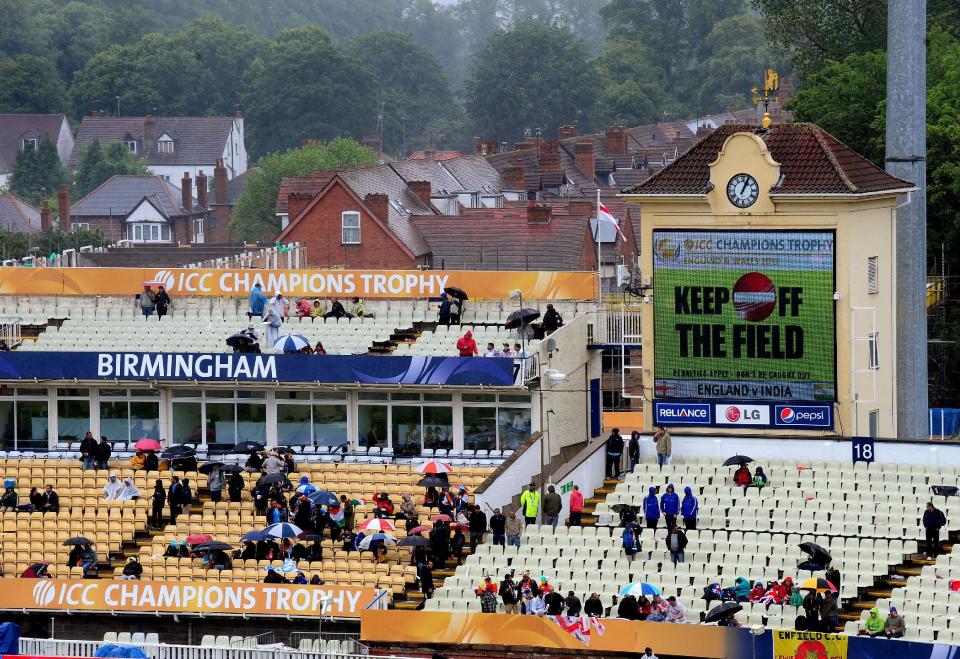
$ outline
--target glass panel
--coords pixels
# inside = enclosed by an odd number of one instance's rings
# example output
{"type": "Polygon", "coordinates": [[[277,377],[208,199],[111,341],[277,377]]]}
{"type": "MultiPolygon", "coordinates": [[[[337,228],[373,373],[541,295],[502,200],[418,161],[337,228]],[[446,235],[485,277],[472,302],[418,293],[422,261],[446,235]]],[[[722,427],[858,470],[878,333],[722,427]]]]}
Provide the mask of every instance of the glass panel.
{"type": "Polygon", "coordinates": [[[107,389],[100,389],[100,397],[125,397],[129,394],[126,389],[114,389],[111,388],[107,389]]]}
{"type": "Polygon", "coordinates": [[[0,448],[11,451],[14,447],[14,403],[11,399],[7,401],[0,401],[0,448]]]}
{"type": "Polygon", "coordinates": [[[423,407],[424,436],[424,448],[443,449],[453,449],[453,410],[449,407],[423,407]]]}
{"type": "Polygon", "coordinates": [[[17,450],[48,448],[48,405],[46,401],[25,401],[19,400],[17,404],[17,450]]]}
{"type": "Polygon", "coordinates": [[[346,400],[346,392],[324,391],[315,392],[313,396],[314,400],[346,400]]]}
{"type": "Polygon", "coordinates": [[[391,395],[391,400],[396,401],[419,401],[422,396],[418,393],[395,393],[391,395]]]}
{"type": "Polygon", "coordinates": [[[278,402],[288,400],[308,400],[312,397],[310,391],[298,390],[292,390],[290,391],[279,391],[275,392],[275,398],[278,402]]]}
{"type": "Polygon", "coordinates": [[[105,435],[111,442],[120,441],[124,442],[129,441],[128,416],[128,403],[125,401],[100,401],[100,431],[101,435],[105,435]]]}
{"type": "Polygon", "coordinates": [[[173,442],[177,444],[189,443],[194,444],[201,444],[203,439],[201,415],[201,402],[174,402],[172,406],[173,412],[173,442]]]}
{"type": "Polygon", "coordinates": [[[419,455],[421,451],[421,408],[417,406],[394,406],[392,410],[392,430],[393,444],[395,455],[402,456],[412,456],[419,455]]]}
{"type": "Polygon", "coordinates": [[[447,402],[452,401],[452,394],[432,394],[428,393],[423,395],[423,401],[443,401],[447,402]]]}
{"type": "Polygon", "coordinates": [[[387,406],[373,405],[358,405],[359,446],[376,447],[387,447],[387,406]]]}
{"type": "Polygon", "coordinates": [[[277,406],[277,429],[278,445],[311,445],[311,405],[298,405],[284,404],[277,406]]]}
{"type": "Polygon", "coordinates": [[[81,440],[90,428],[90,400],[58,400],[58,441],[64,442],[81,440]]]}
{"type": "Polygon", "coordinates": [[[492,407],[464,407],[463,412],[464,436],[464,448],[468,450],[487,449],[495,449],[496,439],[496,409],[492,407]]]}
{"type": "Polygon", "coordinates": [[[347,424],[347,407],[343,405],[315,405],[313,407],[314,443],[318,446],[340,446],[348,443],[347,424]]]}
{"type": "Polygon", "coordinates": [[[233,390],[214,389],[210,389],[204,391],[206,398],[227,398],[231,399],[235,397],[235,394],[233,390]]]}
{"type": "Polygon", "coordinates": [[[266,406],[262,404],[255,404],[237,403],[237,432],[239,441],[253,441],[266,444],[266,406]]]}
{"type": "Polygon", "coordinates": [[[62,397],[66,397],[70,396],[75,397],[85,397],[89,396],[89,389],[83,388],[57,388],[57,395],[62,397]]]}
{"type": "Polygon", "coordinates": [[[237,390],[236,395],[238,399],[265,399],[265,392],[258,390],[237,390]]]}
{"type": "Polygon", "coordinates": [[[361,400],[380,400],[384,401],[388,399],[388,394],[384,393],[370,392],[360,392],[357,397],[361,400]]]}
{"type": "Polygon", "coordinates": [[[160,395],[160,391],[155,389],[142,388],[140,389],[130,389],[130,396],[137,397],[143,397],[158,398],[160,395]]]}
{"type": "Polygon", "coordinates": [[[235,403],[206,403],[206,421],[208,445],[231,446],[236,444],[235,415],[235,403]]]}
{"type": "Polygon", "coordinates": [[[529,436],[531,432],[531,410],[527,408],[502,408],[498,412],[498,422],[499,448],[503,450],[516,450],[529,436]]]}
{"type": "Polygon", "coordinates": [[[187,389],[172,389],[171,394],[173,398],[202,398],[203,393],[201,390],[187,389]]]}
{"type": "Polygon", "coordinates": [[[462,396],[462,401],[466,403],[467,402],[495,402],[496,398],[495,394],[473,394],[464,393],[462,396]]]}
{"type": "Polygon", "coordinates": [[[10,396],[14,395],[14,389],[6,385],[0,385],[0,396],[10,396]]]}
{"type": "Polygon", "coordinates": [[[17,396],[32,396],[47,397],[48,393],[45,388],[27,388],[17,387],[17,396]]]}
{"type": "Polygon", "coordinates": [[[530,404],[532,398],[528,395],[519,395],[501,394],[499,397],[499,401],[502,403],[506,402],[517,403],[521,403],[530,404]]]}
{"type": "Polygon", "coordinates": [[[139,401],[130,402],[130,424],[131,440],[137,440],[141,438],[150,438],[160,440],[159,403],[155,402],[139,401]]]}

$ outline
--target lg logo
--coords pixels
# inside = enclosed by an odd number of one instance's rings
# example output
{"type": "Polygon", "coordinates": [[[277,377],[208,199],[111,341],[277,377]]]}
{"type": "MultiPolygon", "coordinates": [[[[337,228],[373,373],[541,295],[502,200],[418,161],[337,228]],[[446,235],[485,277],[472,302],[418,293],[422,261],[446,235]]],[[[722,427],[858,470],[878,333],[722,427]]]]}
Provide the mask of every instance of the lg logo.
{"type": "Polygon", "coordinates": [[[741,412],[739,408],[732,406],[727,408],[725,416],[729,422],[734,423],[740,420],[741,416],[741,412]]]}
{"type": "Polygon", "coordinates": [[[32,591],[34,600],[37,606],[44,607],[49,605],[54,599],[56,595],[56,586],[52,583],[45,580],[41,580],[34,586],[32,591]]]}

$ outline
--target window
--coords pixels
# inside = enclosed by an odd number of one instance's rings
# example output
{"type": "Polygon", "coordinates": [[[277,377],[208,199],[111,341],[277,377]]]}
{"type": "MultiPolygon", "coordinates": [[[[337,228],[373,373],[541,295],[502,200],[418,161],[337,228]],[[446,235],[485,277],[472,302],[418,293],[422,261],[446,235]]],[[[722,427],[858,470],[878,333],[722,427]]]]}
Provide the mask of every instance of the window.
{"type": "Polygon", "coordinates": [[[248,440],[266,444],[266,414],[265,395],[263,391],[215,389],[201,391],[185,389],[173,392],[174,401],[172,407],[173,439],[174,443],[205,444],[212,448],[228,449],[237,443],[248,440]]]}
{"type": "Polygon", "coordinates": [[[174,153],[174,142],[171,140],[159,140],[157,143],[157,149],[158,153],[170,154],[174,153]]]}
{"type": "Polygon", "coordinates": [[[31,150],[36,151],[39,147],[39,139],[31,137],[32,138],[24,138],[22,141],[22,150],[24,151],[31,150]]]}
{"type": "Polygon", "coordinates": [[[468,450],[481,450],[496,449],[497,411],[495,407],[464,407],[463,412],[464,436],[464,448],[468,450]]]}
{"type": "Polygon", "coordinates": [[[874,294],[878,293],[878,256],[872,256],[868,257],[867,272],[867,290],[868,294],[874,294]]]}
{"type": "Polygon", "coordinates": [[[875,438],[879,435],[879,410],[875,409],[868,412],[868,431],[870,437],[875,438]]]}
{"type": "Polygon", "coordinates": [[[389,407],[385,405],[360,404],[358,407],[359,445],[369,447],[386,447],[388,443],[388,425],[387,421],[389,407]]]}
{"type": "Polygon", "coordinates": [[[100,434],[108,437],[111,442],[127,442],[145,438],[160,439],[159,400],[149,400],[149,398],[159,398],[159,392],[147,389],[119,390],[104,389],[100,391],[100,434]]]}
{"type": "Polygon", "coordinates": [[[89,230],[90,227],[88,222],[71,222],[71,229],[74,230],[82,229],[83,230],[89,230]]]}
{"type": "Polygon", "coordinates": [[[45,390],[41,389],[32,390],[17,389],[13,400],[7,399],[0,401],[0,449],[12,450],[46,449],[48,445],[48,404],[45,390]],[[32,400],[25,399],[26,396],[37,397],[32,400]]]}
{"type": "Polygon", "coordinates": [[[361,244],[360,223],[360,213],[355,211],[346,211],[342,213],[342,244],[361,244]]]}
{"type": "Polygon", "coordinates": [[[89,395],[89,389],[75,388],[61,388],[57,390],[58,425],[58,442],[80,441],[90,428],[91,409],[89,395]]]}
{"type": "Polygon", "coordinates": [[[528,438],[531,432],[531,400],[529,395],[505,394],[466,394],[461,395],[464,403],[463,418],[464,450],[514,450],[528,438]]]}
{"type": "Polygon", "coordinates": [[[345,404],[345,396],[332,393],[317,393],[312,396],[317,401],[311,404],[311,393],[305,390],[277,391],[275,397],[277,404],[277,440],[279,445],[330,446],[340,446],[348,443],[347,424],[347,408],[345,404]]]}
{"type": "Polygon", "coordinates": [[[127,225],[127,239],[135,242],[170,242],[170,229],[168,225],[156,223],[140,223],[127,225]]]}
{"type": "Polygon", "coordinates": [[[137,141],[130,139],[124,140],[124,144],[128,149],[130,153],[137,154],[137,141]]]}
{"type": "Polygon", "coordinates": [[[869,369],[874,370],[880,369],[879,367],[878,333],[871,333],[868,338],[868,347],[869,353],[868,357],[869,361],[869,369]]]}

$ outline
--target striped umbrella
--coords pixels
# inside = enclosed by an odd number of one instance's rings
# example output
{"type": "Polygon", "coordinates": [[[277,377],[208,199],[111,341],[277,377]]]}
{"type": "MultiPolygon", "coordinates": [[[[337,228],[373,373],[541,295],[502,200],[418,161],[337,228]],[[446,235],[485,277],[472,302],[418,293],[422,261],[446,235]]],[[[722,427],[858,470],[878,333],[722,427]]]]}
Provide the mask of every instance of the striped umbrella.
{"type": "Polygon", "coordinates": [[[378,533],[365,537],[358,545],[358,549],[365,550],[369,550],[371,544],[376,541],[382,541],[384,546],[393,546],[397,544],[397,539],[390,535],[382,533],[378,533]]]}
{"type": "Polygon", "coordinates": [[[284,352],[291,351],[296,352],[310,345],[310,341],[300,334],[289,334],[278,337],[273,346],[275,350],[284,352]]]}
{"type": "Polygon", "coordinates": [[[387,531],[395,531],[395,527],[393,523],[386,519],[377,518],[373,518],[363,522],[359,527],[361,530],[368,531],[382,532],[387,531]]]}
{"type": "Polygon", "coordinates": [[[425,462],[418,467],[418,472],[422,474],[445,474],[452,473],[454,470],[449,464],[435,460],[430,460],[425,462]]]}
{"type": "Polygon", "coordinates": [[[291,538],[300,536],[303,532],[298,526],[288,523],[277,523],[268,526],[262,530],[267,537],[274,538],[291,538]]]}
{"type": "Polygon", "coordinates": [[[655,585],[645,582],[637,582],[633,583],[630,583],[623,587],[620,592],[619,597],[625,597],[632,594],[635,597],[646,596],[661,595],[660,589],[655,585]]]}

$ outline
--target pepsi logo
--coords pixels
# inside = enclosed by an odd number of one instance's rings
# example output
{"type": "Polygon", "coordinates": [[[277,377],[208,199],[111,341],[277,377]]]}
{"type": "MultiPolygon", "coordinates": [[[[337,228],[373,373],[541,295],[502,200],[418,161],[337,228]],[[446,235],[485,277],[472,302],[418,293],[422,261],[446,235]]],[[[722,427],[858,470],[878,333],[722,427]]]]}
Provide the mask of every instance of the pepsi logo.
{"type": "Polygon", "coordinates": [[[741,417],[741,412],[739,408],[734,406],[731,406],[726,409],[725,416],[728,421],[732,423],[739,421],[741,417]]]}
{"type": "Polygon", "coordinates": [[[776,287],[768,276],[758,272],[750,272],[740,277],[735,284],[733,290],[733,306],[740,318],[748,321],[755,322],[763,321],[774,311],[776,304],[776,287]]]}
{"type": "Polygon", "coordinates": [[[785,407],[780,410],[779,416],[781,422],[786,423],[791,423],[796,419],[796,414],[792,408],[788,407],[785,407]]]}

